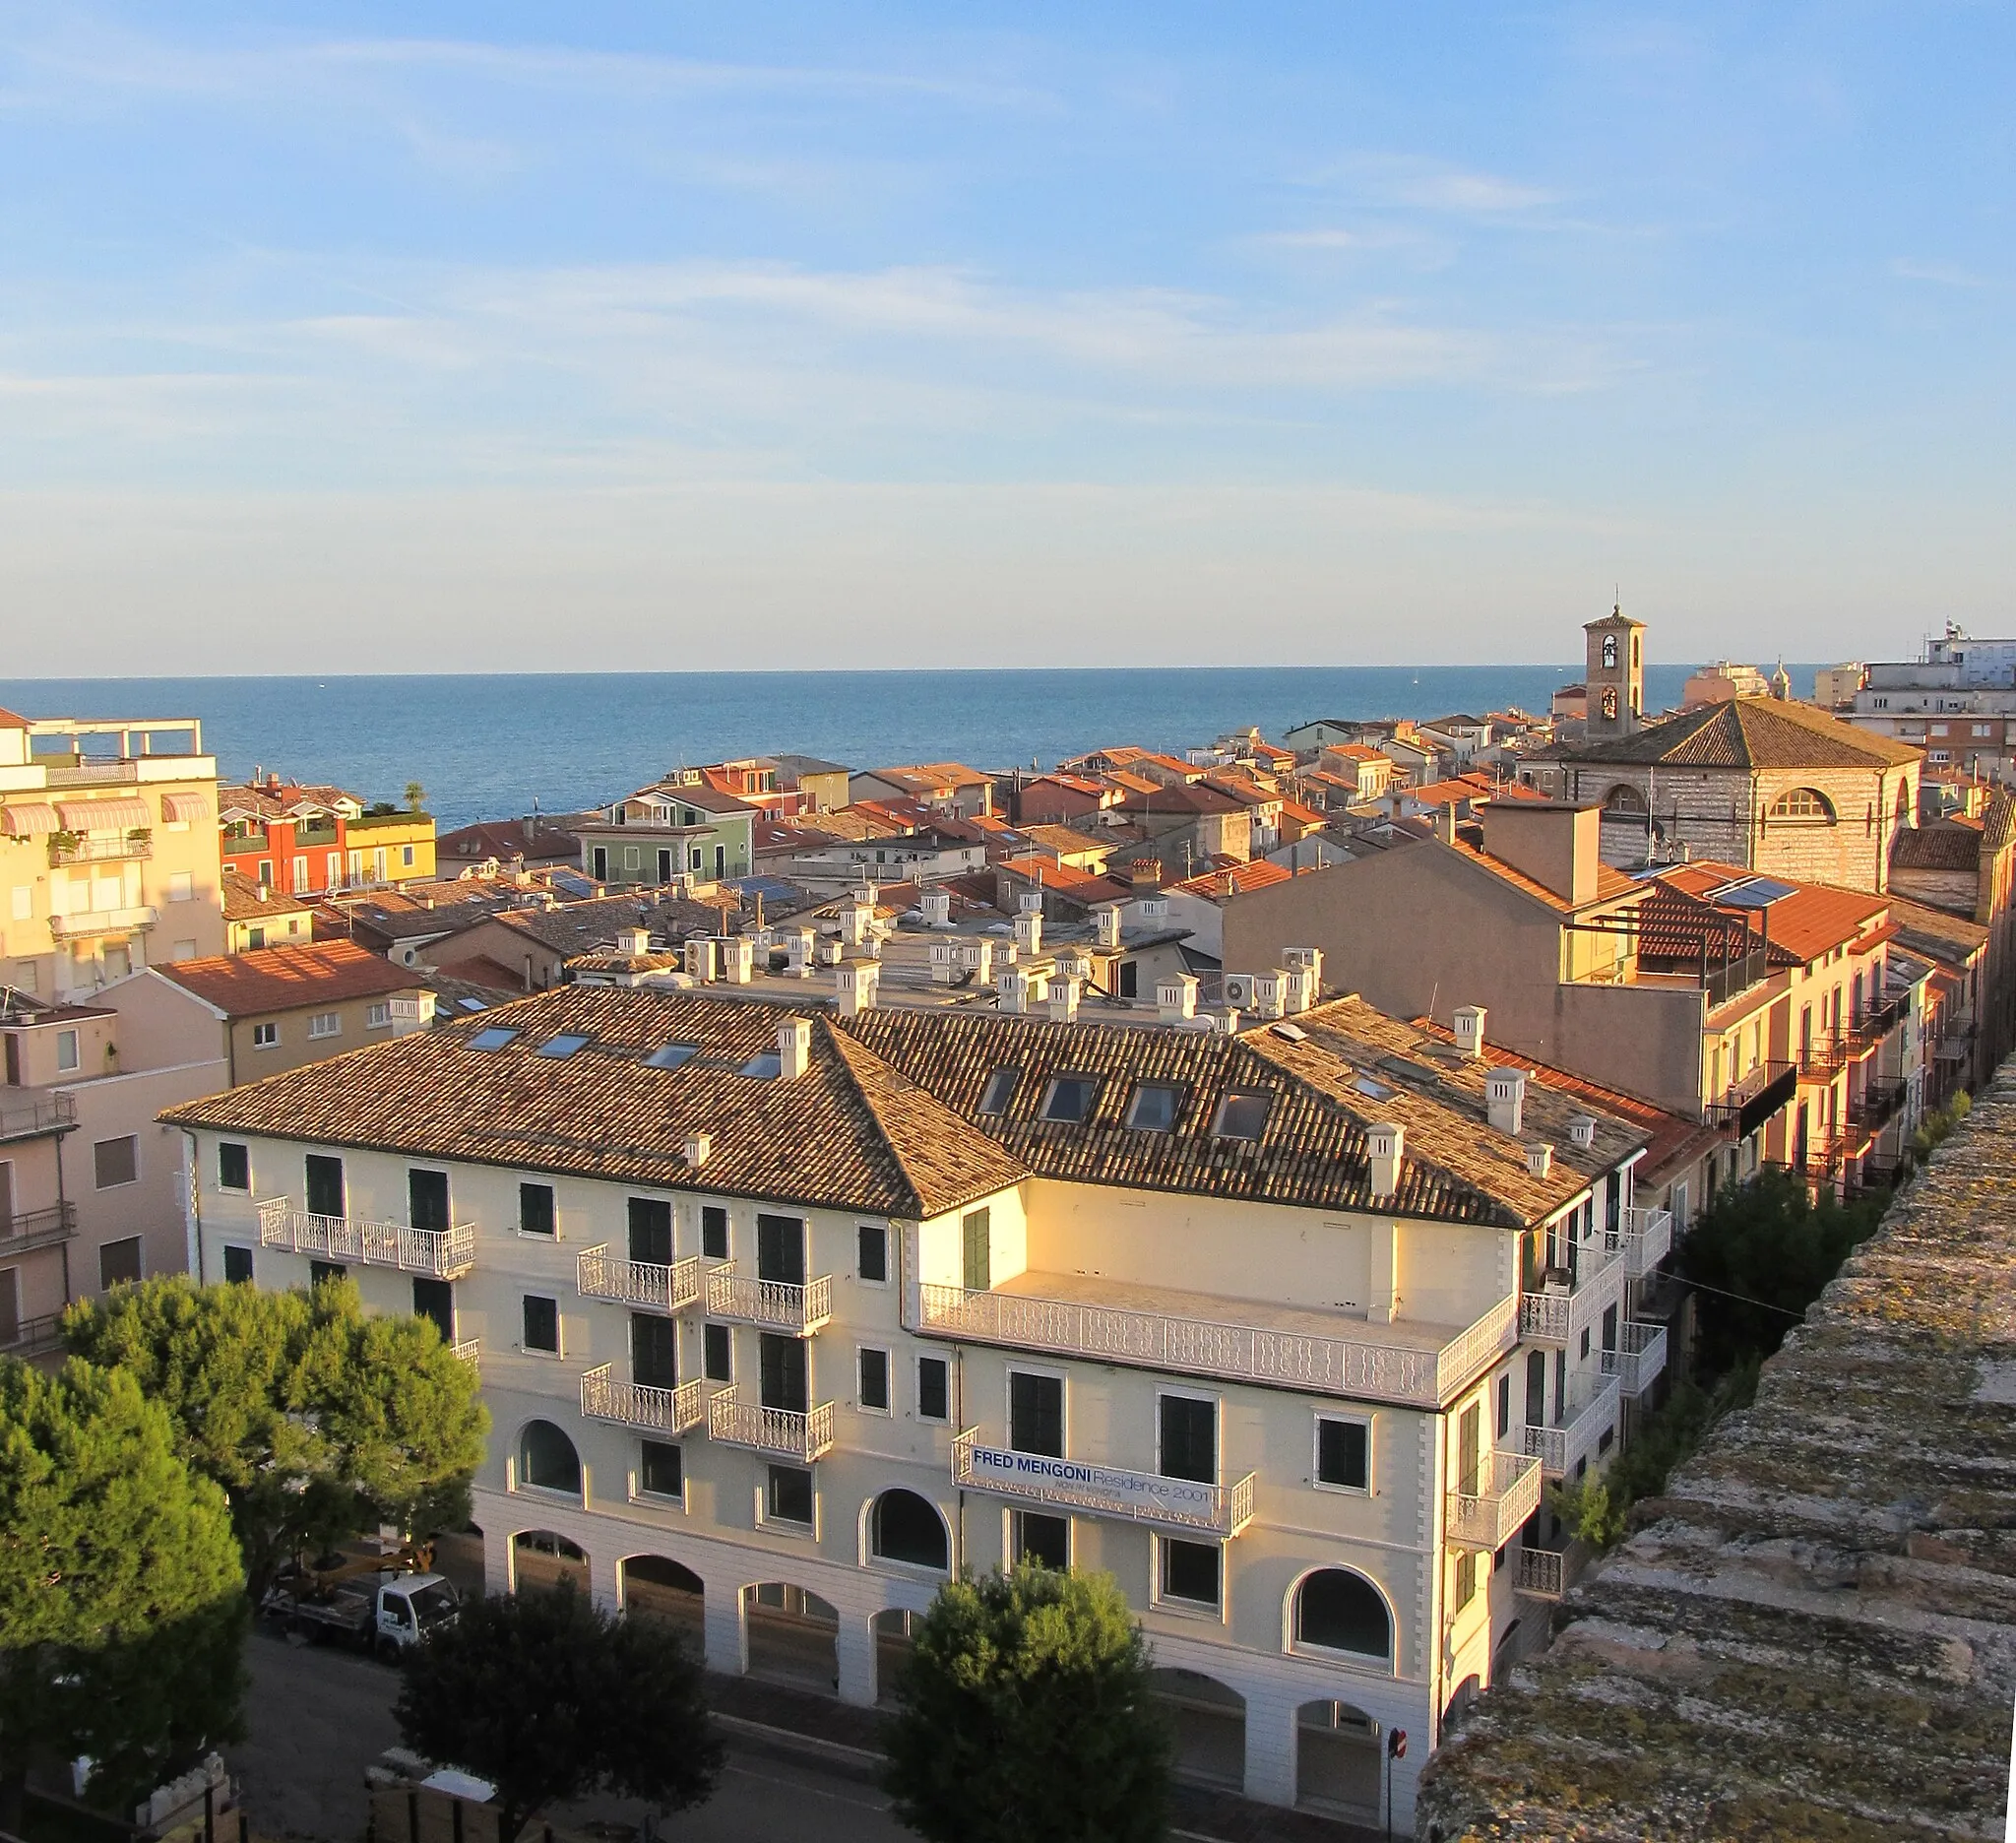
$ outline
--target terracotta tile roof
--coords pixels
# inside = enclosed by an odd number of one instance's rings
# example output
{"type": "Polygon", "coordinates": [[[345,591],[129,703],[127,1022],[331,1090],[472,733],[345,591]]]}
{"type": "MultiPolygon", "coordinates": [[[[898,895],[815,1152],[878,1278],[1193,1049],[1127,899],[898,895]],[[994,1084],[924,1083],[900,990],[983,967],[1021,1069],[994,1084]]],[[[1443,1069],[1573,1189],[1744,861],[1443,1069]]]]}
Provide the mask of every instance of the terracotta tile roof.
{"type": "Polygon", "coordinates": [[[1990,930],[1970,919],[1902,896],[1892,890],[1885,899],[1900,944],[1945,967],[1963,967],[1985,948],[1990,930]]]}
{"type": "Polygon", "coordinates": [[[461,985],[478,987],[488,994],[504,993],[514,996],[523,995],[526,984],[523,970],[515,971],[488,957],[478,956],[428,967],[425,972],[424,983],[428,988],[444,992],[450,987],[461,985]]]}
{"type": "Polygon", "coordinates": [[[1108,855],[1114,848],[1111,842],[1063,826],[1052,824],[1032,824],[1020,828],[1021,836],[1030,843],[1047,850],[1071,855],[1092,853],[1108,855]]]}
{"type": "Polygon", "coordinates": [[[1891,870],[1908,870],[1977,872],[1984,837],[1982,830],[1964,823],[1932,822],[1900,831],[1892,844],[1890,859],[1891,870]]]}
{"type": "Polygon", "coordinates": [[[1381,750],[1362,743],[1333,743],[1324,746],[1323,753],[1363,762],[1390,761],[1390,757],[1385,756],[1381,750]]]}
{"type": "Polygon", "coordinates": [[[1137,774],[1128,769],[1120,768],[1108,772],[1103,778],[1106,785],[1130,794],[1150,794],[1163,791],[1163,784],[1148,776],[1137,774]]]}
{"type": "Polygon", "coordinates": [[[1215,870],[1175,883],[1172,888],[1219,901],[1291,879],[1292,872],[1287,868],[1263,858],[1215,870]]]}
{"type": "Polygon", "coordinates": [[[1189,778],[1201,778],[1206,771],[1192,763],[1157,751],[1138,751],[1132,756],[1133,760],[1150,762],[1163,769],[1189,778]]]}
{"type": "MultiPolygon", "coordinates": [[[[1768,930],[1774,949],[1782,948],[1805,962],[1855,940],[1889,908],[1889,898],[1774,876],[1768,880],[1790,886],[1794,893],[1769,904],[1768,930]]],[[[1759,874],[1710,859],[1663,869],[1656,880],[1688,895],[1711,901],[1714,892],[1733,882],[1747,882],[1759,874]]],[[[1754,916],[1757,911],[1717,904],[1717,908],[1734,916],[1754,916]]]]}
{"type": "Polygon", "coordinates": [[[307,914],[313,909],[314,897],[285,894],[269,886],[263,899],[257,881],[227,867],[221,874],[220,883],[223,917],[228,922],[248,921],[261,918],[307,914]]]}
{"type": "MultiPolygon", "coordinates": [[[[681,938],[690,933],[722,933],[724,912],[712,903],[651,896],[623,895],[559,905],[549,909],[532,908],[502,912],[490,918],[567,957],[614,946],[617,931],[641,926],[661,936],[681,938]]],[[[740,893],[720,885],[728,901],[726,932],[739,932],[740,893]]]]}
{"type": "Polygon", "coordinates": [[[327,941],[276,947],[158,966],[154,971],[235,1019],[337,1003],[368,995],[420,990],[424,982],[412,969],[401,968],[349,941],[327,941]]]}
{"type": "Polygon", "coordinates": [[[885,767],[859,771],[873,778],[923,793],[992,785],[992,777],[956,762],[936,762],[885,767]]]}
{"type": "Polygon", "coordinates": [[[1716,768],[1885,767],[1922,760],[1921,749],[1852,726],[1804,706],[1771,699],[1744,697],[1709,705],[1649,726],[1631,736],[1578,746],[1563,752],[1568,761],[1633,764],[1655,763],[1716,768]]]}
{"type": "Polygon", "coordinates": [[[529,861],[578,861],[581,854],[579,838],[566,822],[585,825],[599,821],[598,812],[564,815],[540,815],[536,818],[477,822],[438,836],[436,843],[437,860],[445,866],[450,859],[481,860],[494,858],[504,862],[519,857],[529,861]]]}
{"type": "MultiPolygon", "coordinates": [[[[1491,857],[1477,844],[1461,837],[1448,847],[1481,868],[1560,914],[1568,914],[1572,907],[1566,900],[1537,880],[1516,869],[1502,858],[1491,857]]],[[[1598,864],[1595,901],[1607,902],[1632,894],[1639,886],[1629,877],[1606,864],[1598,864]]],[[[1433,836],[1425,821],[1420,821],[1422,839],[1433,836]]]]}
{"type": "Polygon", "coordinates": [[[173,1123],[694,1190],[913,1218],[937,1214],[1017,1183],[1027,1173],[1009,1153],[885,1066],[823,1015],[813,1015],[811,1066],[791,1082],[743,1075],[743,1065],[776,1049],[778,1025],[798,1012],[696,994],[568,985],[173,1110],[161,1116],[173,1123]],[[701,1053],[675,1070],[650,1067],[641,1058],[667,1043],[697,1044],[701,1053]],[[587,1035],[590,1045],[568,1057],[540,1057],[536,1047],[565,1032],[587,1035]],[[520,1034],[495,1051],[471,1049],[468,1039],[485,1028],[511,1028],[520,1034]],[[710,1157],[697,1171],[683,1163],[684,1141],[695,1131],[711,1135],[710,1157]]]}
{"type": "Polygon", "coordinates": [[[1129,900],[1133,893],[1131,884],[1114,877],[1062,864],[1047,857],[1028,856],[1001,859],[996,866],[999,871],[1082,905],[1129,900]]]}
{"type": "Polygon", "coordinates": [[[1258,807],[1280,803],[1281,795],[1278,791],[1270,790],[1243,776],[1222,771],[1214,771],[1200,784],[1225,794],[1247,807],[1258,807]]]}
{"type": "Polygon", "coordinates": [[[1281,802],[1283,818],[1319,828],[1327,822],[1325,814],[1296,800],[1284,796],[1281,802]]]}
{"type": "Polygon", "coordinates": [[[1408,1128],[1399,1198],[1376,1205],[1381,1212],[1513,1226],[1543,1218],[1570,1200],[1587,1181],[1559,1159],[1545,1180],[1531,1176],[1522,1145],[1482,1125],[1471,1112],[1356,1067],[1317,1040],[1333,1004],[1292,1020],[1306,1039],[1296,1044],[1266,1028],[1237,1037],[983,1014],[876,1010],[839,1025],[1003,1146],[1038,1175],[1055,1178],[1332,1209],[1373,1209],[1363,1132],[1369,1124],[1395,1120],[1408,1128]],[[1046,1122],[1039,1116],[1052,1075],[1091,1074],[1102,1082],[1090,1119],[1077,1125],[1046,1122]],[[1183,1090],[1175,1127],[1169,1132],[1139,1132],[1123,1123],[1135,1084],[1172,1082],[1183,1090]],[[1259,1142],[1228,1140],[1213,1132],[1220,1101],[1228,1093],[1265,1093],[1272,1099],[1259,1142]],[[1007,1067],[1022,1074],[1005,1115],[981,1115],[977,1109],[992,1074],[1007,1067]],[[1380,1091],[1375,1097],[1357,1086],[1362,1075],[1380,1091]]]}
{"type": "Polygon", "coordinates": [[[31,721],[8,710],[0,709],[0,727],[15,729],[27,729],[31,721]]]}
{"type": "Polygon", "coordinates": [[[1246,811],[1246,802],[1202,783],[1173,786],[1157,786],[1152,793],[1131,793],[1119,807],[1123,812],[1162,814],[1189,813],[1203,815],[1246,811]]]}

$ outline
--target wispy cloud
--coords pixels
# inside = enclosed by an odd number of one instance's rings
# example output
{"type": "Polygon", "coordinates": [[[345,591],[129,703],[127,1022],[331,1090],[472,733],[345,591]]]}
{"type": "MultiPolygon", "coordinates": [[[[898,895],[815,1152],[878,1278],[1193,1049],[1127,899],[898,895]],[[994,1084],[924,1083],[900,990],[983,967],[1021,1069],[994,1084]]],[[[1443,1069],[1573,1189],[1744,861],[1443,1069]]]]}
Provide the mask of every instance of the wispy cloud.
{"type": "Polygon", "coordinates": [[[1987,286],[1986,280],[1957,265],[1897,257],[1890,263],[1890,272],[1899,279],[1960,288],[1976,288],[1987,286]]]}
{"type": "Polygon", "coordinates": [[[1421,157],[1385,154],[1358,154],[1339,161],[1322,176],[1322,181],[1364,206],[1398,208],[1475,218],[1503,218],[1531,214],[1560,202],[1561,194],[1551,189],[1500,174],[1460,167],[1421,157]]]}

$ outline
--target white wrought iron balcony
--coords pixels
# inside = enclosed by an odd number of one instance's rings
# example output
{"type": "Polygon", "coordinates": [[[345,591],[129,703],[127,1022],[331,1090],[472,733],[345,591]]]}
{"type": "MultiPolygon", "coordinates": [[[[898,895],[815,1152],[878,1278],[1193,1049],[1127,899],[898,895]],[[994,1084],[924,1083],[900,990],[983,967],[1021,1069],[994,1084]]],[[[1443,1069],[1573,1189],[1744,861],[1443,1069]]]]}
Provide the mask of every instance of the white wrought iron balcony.
{"type": "Polygon", "coordinates": [[[724,1444],[739,1445],[809,1465],[833,1447],[834,1404],[821,1403],[802,1413],[740,1402],[734,1385],[720,1390],[706,1403],[709,1437],[724,1444]]]}
{"type": "Polygon", "coordinates": [[[1460,1547],[1493,1553],[1505,1546],[1540,1506],[1544,1482],[1540,1461],[1525,1454],[1497,1451],[1482,1457],[1476,1478],[1461,1481],[1447,1494],[1447,1540],[1460,1547]]]}
{"type": "Polygon", "coordinates": [[[480,1372],[480,1339],[472,1338],[455,1342],[450,1346],[452,1354],[459,1360],[480,1372]]]}
{"type": "Polygon", "coordinates": [[[1618,1327],[1619,1349],[1603,1353],[1603,1366],[1606,1373],[1616,1377],[1624,1396],[1634,1399],[1643,1394],[1663,1371],[1666,1364],[1668,1336],[1666,1326],[1628,1320],[1618,1327]]]}
{"type": "Polygon", "coordinates": [[[692,1256],[669,1264],[630,1261],[613,1255],[606,1243],[582,1251],[577,1257],[577,1290],[581,1297],[613,1301],[634,1306],[669,1313],[697,1303],[702,1296],[702,1272],[699,1260],[692,1256]]]}
{"type": "Polygon", "coordinates": [[[298,1210],[285,1197],[264,1201],[258,1207],[260,1244],[334,1263],[382,1266],[450,1280],[468,1273],[474,1265],[475,1230],[472,1223],[441,1230],[418,1229],[406,1225],[317,1214],[298,1210]]]}
{"type": "Polygon", "coordinates": [[[583,1374],[579,1388],[583,1416],[652,1431],[678,1434],[698,1426],[707,1417],[700,1380],[695,1379],[672,1389],[615,1379],[612,1366],[605,1365],[583,1374]]]}
{"type": "Polygon", "coordinates": [[[713,1318],[746,1323],[798,1336],[810,1336],[831,1318],[831,1276],[819,1276],[801,1285],[756,1278],[736,1273],[731,1263],[715,1266],[706,1275],[707,1312],[713,1318]]]}
{"type": "Polygon", "coordinates": [[[1652,1271],[1670,1252],[1672,1224],[1670,1210],[1627,1208],[1622,1211],[1618,1229],[1607,1238],[1611,1247],[1622,1253],[1628,1278],[1640,1279],[1652,1271]]]}
{"type": "Polygon", "coordinates": [[[1618,1420],[1620,1392],[1617,1376],[1607,1374],[1578,1378],[1571,1383],[1566,1404],[1554,1425],[1525,1428],[1526,1453],[1540,1459],[1545,1478],[1556,1479],[1572,1475],[1581,1462],[1606,1450],[1606,1434],[1613,1445],[1618,1420]]]}
{"type": "Polygon", "coordinates": [[[1541,1289],[1522,1293],[1519,1310],[1520,1335],[1529,1341],[1565,1346],[1575,1343],[1583,1330],[1597,1323],[1606,1309],[1619,1301],[1625,1269],[1622,1243],[1611,1246],[1603,1235],[1579,1245],[1573,1270],[1551,1269],[1541,1289]]]}
{"type": "Polygon", "coordinates": [[[960,1486],[1021,1500],[1050,1504],[1094,1515],[1228,1538],[1238,1535],[1252,1520],[1256,1475],[1250,1473],[1229,1486],[1179,1479],[1083,1460],[1027,1453],[980,1444],[976,1430],[967,1430],[954,1441],[953,1477],[960,1486]]]}
{"type": "Polygon", "coordinates": [[[51,916],[48,924],[53,938],[72,940],[113,933],[143,932],[152,928],[158,919],[158,912],[152,905],[75,913],[65,916],[51,916]]]}
{"type": "Polygon", "coordinates": [[[1447,1404],[1517,1341],[1518,1301],[1509,1295],[1466,1328],[1401,1320],[1377,1325],[1337,1313],[1046,1272],[1032,1272],[985,1292],[928,1283],[918,1288],[919,1334],[1206,1376],[1277,1384],[1314,1392],[1432,1409],[1447,1404]]]}

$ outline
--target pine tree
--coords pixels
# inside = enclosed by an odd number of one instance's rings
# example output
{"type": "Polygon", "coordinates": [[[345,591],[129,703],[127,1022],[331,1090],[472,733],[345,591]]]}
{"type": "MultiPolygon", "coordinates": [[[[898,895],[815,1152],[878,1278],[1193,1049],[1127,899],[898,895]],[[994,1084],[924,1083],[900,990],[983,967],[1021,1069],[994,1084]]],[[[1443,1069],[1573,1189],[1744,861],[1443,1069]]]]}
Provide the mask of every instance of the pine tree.
{"type": "Polygon", "coordinates": [[[951,1583],[941,1589],[914,1636],[913,1655],[897,1689],[899,1711],[884,1730],[890,1763],[884,1780],[900,1819],[933,1843],[1154,1843],[1165,1831],[1172,1736],[1151,1689],[1147,1641],[1110,1575],[1062,1573],[1026,1562],[1014,1571],[951,1583]]]}
{"type": "Polygon", "coordinates": [[[198,1287],[180,1277],[152,1281],[71,1308],[63,1323],[67,1347],[95,1364],[122,1368],[168,1411],[185,1460],[226,1493],[255,1605],[282,1564],[298,1550],[325,1548],[384,1521],[423,1534],[467,1521],[469,1483],[482,1455],[487,1421],[473,1368],[457,1359],[425,1316],[366,1316],[352,1282],[328,1282],[308,1294],[262,1292],[248,1286],[198,1287]]]}
{"type": "Polygon", "coordinates": [[[404,1653],[402,1688],[395,1712],[406,1745],[426,1758],[462,1768],[491,1783],[500,1807],[498,1836],[509,1843],[532,1816],[555,1804],[605,1791],[676,1811],[704,1801],[713,1792],[723,1752],[708,1719],[699,1668],[674,1633],[657,1623],[606,1614],[565,1581],[552,1590],[465,1601],[458,1618],[404,1653]]]}
{"type": "Polygon", "coordinates": [[[54,1377],[14,1361],[0,1361],[0,1827],[18,1830],[20,1798],[28,1769],[37,1757],[94,1759],[93,1791],[114,1804],[128,1804],[239,1731],[247,1606],[224,1493],[183,1464],[168,1414],[144,1398],[135,1377],[72,1361],[54,1377]]]}

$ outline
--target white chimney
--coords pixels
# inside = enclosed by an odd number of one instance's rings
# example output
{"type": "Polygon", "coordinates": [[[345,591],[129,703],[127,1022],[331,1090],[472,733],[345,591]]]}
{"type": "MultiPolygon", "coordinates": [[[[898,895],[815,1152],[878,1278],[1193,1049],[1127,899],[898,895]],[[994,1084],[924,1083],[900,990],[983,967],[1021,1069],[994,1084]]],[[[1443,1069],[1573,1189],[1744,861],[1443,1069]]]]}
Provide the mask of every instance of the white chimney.
{"type": "Polygon", "coordinates": [[[683,945],[684,971],[700,984],[712,981],[715,976],[715,942],[711,937],[695,936],[687,939],[683,945]]]}
{"type": "Polygon", "coordinates": [[[257,898],[263,904],[270,900],[271,893],[270,886],[262,881],[257,888],[257,898]]]}
{"type": "Polygon", "coordinates": [[[1009,966],[1001,975],[998,993],[998,1010],[1008,1014],[1021,1014],[1026,1011],[1030,975],[1019,966],[1009,966]]]}
{"type": "Polygon", "coordinates": [[[1042,909],[1042,897],[1040,891],[1025,891],[1020,894],[1018,905],[1019,914],[1040,914],[1042,909]]]}
{"type": "Polygon", "coordinates": [[[1023,907],[1013,920],[1015,940],[1018,948],[1023,954],[1033,956],[1040,951],[1042,927],[1042,920],[1040,897],[1034,899],[1035,907],[1031,907],[1032,897],[1024,896],[1023,907]]]}
{"type": "Polygon", "coordinates": [[[1586,1114],[1573,1117],[1570,1122],[1571,1139],[1576,1146],[1585,1149],[1593,1146],[1598,1123],[1595,1118],[1586,1114]]]}
{"type": "Polygon", "coordinates": [[[956,985],[963,971],[962,956],[963,943],[954,939],[932,941],[929,945],[929,971],[931,984],[947,985],[956,985]]]}
{"type": "Polygon", "coordinates": [[[650,938],[648,930],[642,927],[619,929],[616,934],[616,945],[618,953],[630,957],[642,957],[650,952],[650,938]]]}
{"type": "Polygon", "coordinates": [[[1117,948],[1121,945],[1122,923],[1122,912],[1116,905],[1098,908],[1095,913],[1098,945],[1107,948],[1117,948]]]}
{"type": "Polygon", "coordinates": [[[992,984],[992,966],[995,943],[991,939],[981,938],[968,943],[965,961],[973,970],[976,984],[982,986],[992,984]]]}
{"type": "Polygon", "coordinates": [[[711,1135],[704,1131],[689,1134],[683,1144],[683,1156],[685,1164],[692,1169],[698,1169],[706,1163],[711,1153],[711,1135]]]}
{"type": "Polygon", "coordinates": [[[1369,1171],[1369,1188],[1374,1201],[1389,1199],[1397,1195],[1404,1159],[1405,1127],[1399,1123],[1381,1122],[1370,1125],[1366,1130],[1366,1143],[1369,1171]]]}
{"type": "Polygon", "coordinates": [[[720,979],[726,984],[746,985],[751,982],[753,966],[753,942],[747,937],[725,936],[716,938],[717,961],[720,979]]]}
{"type": "Polygon", "coordinates": [[[933,927],[950,926],[951,891],[941,886],[931,886],[920,892],[919,907],[925,925],[933,927]]]}
{"type": "Polygon", "coordinates": [[[1162,896],[1140,898],[1136,905],[1140,921],[1146,926],[1159,928],[1167,924],[1169,914],[1168,898],[1162,896]]]}
{"type": "Polygon", "coordinates": [[[1067,948],[1059,952],[1056,958],[1056,972],[1058,977],[1084,983],[1089,982],[1092,972],[1092,962],[1081,950],[1067,948]]]}
{"type": "Polygon", "coordinates": [[[785,930],[781,938],[788,957],[787,973],[798,978],[810,978],[817,936],[810,927],[785,930]]]}
{"type": "Polygon", "coordinates": [[[1280,1019],[1286,1012],[1286,991],[1289,976],[1286,972],[1277,970],[1253,975],[1251,1004],[1263,1020],[1280,1019]]]}
{"type": "Polygon", "coordinates": [[[781,1025],[778,1030],[778,1042],[781,1080],[796,1080],[806,1072],[809,1065],[812,1027],[809,1019],[794,1018],[781,1025]]]}
{"type": "Polygon", "coordinates": [[[1527,1164],[1530,1175],[1536,1178],[1545,1178],[1550,1174],[1553,1149],[1551,1144],[1543,1142],[1530,1145],[1527,1149],[1527,1164]]]}
{"type": "Polygon", "coordinates": [[[1283,949],[1282,964],[1286,969],[1305,971],[1309,977],[1310,1003],[1314,1003],[1320,994],[1320,986],[1323,950],[1317,947],[1301,947],[1290,946],[1283,949]]]}
{"type": "Polygon", "coordinates": [[[1198,980],[1186,974],[1160,981],[1157,986],[1157,999],[1162,1022],[1166,1024],[1185,1023],[1195,1018],[1198,989],[1198,980]]]}
{"type": "Polygon", "coordinates": [[[1053,1022],[1071,1023],[1077,1020],[1080,997],[1080,982],[1075,978],[1060,978],[1050,985],[1047,999],[1049,1017],[1053,1022]]]}
{"type": "Polygon", "coordinates": [[[1494,1068],[1487,1074],[1486,1082],[1487,1117],[1493,1130],[1515,1137],[1522,1132],[1524,1096],[1527,1078],[1525,1071],[1511,1068],[1494,1068]]]}
{"type": "Polygon", "coordinates": [[[841,965],[835,972],[840,1012],[843,1016],[854,1017],[874,1007],[881,969],[880,962],[863,961],[841,965]]]}
{"type": "Polygon", "coordinates": [[[1480,1058],[1484,1054],[1486,1008],[1475,1005],[1456,1007],[1452,1018],[1454,1034],[1459,1050],[1465,1057],[1480,1058]]]}
{"type": "Polygon", "coordinates": [[[841,941],[845,947],[860,948],[867,942],[874,915],[874,902],[872,896],[856,893],[843,905],[840,912],[841,941]]]}

